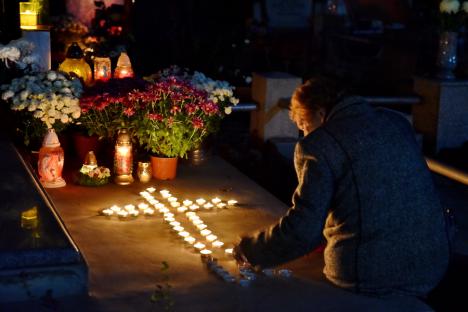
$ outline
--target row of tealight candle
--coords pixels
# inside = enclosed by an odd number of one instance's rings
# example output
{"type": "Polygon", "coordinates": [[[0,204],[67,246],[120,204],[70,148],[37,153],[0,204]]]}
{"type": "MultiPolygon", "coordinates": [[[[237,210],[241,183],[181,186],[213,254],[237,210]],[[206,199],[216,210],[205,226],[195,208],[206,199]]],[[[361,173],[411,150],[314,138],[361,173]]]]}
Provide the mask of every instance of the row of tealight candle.
{"type": "MultiPolygon", "coordinates": [[[[153,186],[140,193],[141,196],[156,208],[159,212],[163,214],[164,219],[172,228],[184,242],[194,247],[200,254],[203,261],[209,264],[216,260],[211,256],[213,252],[209,248],[208,250],[203,242],[199,241],[186,230],[176,218],[176,216],[165,205],[161,203],[152,195],[156,190],[153,186]]],[[[224,244],[224,242],[220,241],[217,236],[212,233],[212,231],[207,228],[207,226],[194,211],[187,211],[188,209],[197,210],[192,207],[182,211],[180,208],[184,207],[186,208],[192,206],[192,202],[188,200],[184,200],[182,207],[178,201],[168,190],[161,190],[160,193],[163,198],[166,199],[170,206],[177,209],[178,212],[185,212],[185,216],[191,221],[194,227],[196,227],[202,237],[215,248],[221,248],[224,244]]],[[[208,266],[224,280],[227,282],[234,282],[235,278],[220,266],[216,264],[216,266],[208,266]]],[[[232,248],[224,250],[226,254],[232,254],[232,248]]],[[[217,204],[221,203],[221,200],[215,198],[213,203],[217,204]]],[[[238,202],[231,201],[231,206],[238,202]]]]}

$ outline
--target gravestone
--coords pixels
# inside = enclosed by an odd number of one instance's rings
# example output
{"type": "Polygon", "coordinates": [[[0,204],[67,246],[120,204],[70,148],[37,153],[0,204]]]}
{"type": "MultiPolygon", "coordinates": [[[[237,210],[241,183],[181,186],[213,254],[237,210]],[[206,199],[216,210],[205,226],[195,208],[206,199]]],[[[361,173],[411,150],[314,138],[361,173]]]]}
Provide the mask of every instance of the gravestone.
{"type": "Polygon", "coordinates": [[[252,97],[254,101],[258,103],[258,111],[252,112],[250,129],[252,134],[264,141],[274,138],[298,138],[298,129],[294,123],[289,119],[289,110],[281,107],[279,104],[281,100],[289,99],[294,91],[302,82],[301,78],[286,73],[278,72],[270,72],[266,73],[254,73],[252,85],[252,97]]]}
{"type": "Polygon", "coordinates": [[[426,151],[436,153],[445,148],[458,148],[468,141],[468,81],[464,80],[443,81],[439,80],[417,77],[415,80],[415,92],[422,97],[422,104],[413,105],[412,111],[414,128],[423,135],[423,141],[426,151]]]}

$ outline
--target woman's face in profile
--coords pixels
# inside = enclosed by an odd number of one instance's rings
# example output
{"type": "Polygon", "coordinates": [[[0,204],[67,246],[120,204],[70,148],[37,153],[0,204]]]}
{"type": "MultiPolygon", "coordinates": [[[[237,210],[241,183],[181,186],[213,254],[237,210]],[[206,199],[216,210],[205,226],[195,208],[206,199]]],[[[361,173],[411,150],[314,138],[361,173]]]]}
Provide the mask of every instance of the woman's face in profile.
{"type": "Polygon", "coordinates": [[[291,119],[301,131],[303,131],[305,136],[314,131],[323,124],[325,114],[323,108],[316,111],[309,110],[301,107],[301,105],[293,105],[290,114],[291,119]]]}

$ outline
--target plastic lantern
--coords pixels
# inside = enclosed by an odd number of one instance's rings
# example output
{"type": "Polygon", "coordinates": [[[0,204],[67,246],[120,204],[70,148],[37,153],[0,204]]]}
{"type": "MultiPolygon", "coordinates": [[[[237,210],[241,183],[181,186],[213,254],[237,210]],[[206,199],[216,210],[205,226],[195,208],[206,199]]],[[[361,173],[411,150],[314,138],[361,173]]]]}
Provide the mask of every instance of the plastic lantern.
{"type": "Polygon", "coordinates": [[[53,129],[49,129],[44,139],[43,144],[39,152],[38,171],[40,176],[40,180],[43,186],[47,188],[56,188],[65,186],[66,184],[65,180],[62,177],[62,173],[64,162],[64,152],[60,145],[57,135],[53,129]]]}
{"type": "Polygon", "coordinates": [[[114,162],[115,183],[121,185],[127,185],[133,182],[134,180],[132,176],[133,163],[132,150],[132,146],[129,134],[127,132],[124,128],[123,130],[119,131],[115,147],[114,162]]]}
{"type": "Polygon", "coordinates": [[[21,2],[19,3],[20,7],[20,28],[23,29],[28,30],[32,30],[37,29],[38,19],[38,7],[36,2],[21,2]]]}
{"type": "Polygon", "coordinates": [[[117,66],[114,73],[114,78],[124,78],[133,77],[134,75],[129,57],[126,52],[122,52],[118,59],[117,66]]]}
{"type": "Polygon", "coordinates": [[[67,51],[66,59],[60,65],[58,70],[68,73],[73,74],[83,79],[83,82],[88,86],[92,81],[92,74],[90,66],[86,62],[83,57],[83,52],[77,42],[73,42],[70,46],[67,51]]]}
{"type": "Polygon", "coordinates": [[[97,168],[97,161],[94,151],[88,151],[88,152],[84,160],[84,163],[82,167],[88,170],[88,171],[95,170],[93,169],[97,168]]]}
{"type": "Polygon", "coordinates": [[[94,60],[94,79],[97,81],[108,81],[111,77],[111,61],[109,57],[95,57],[94,60]]]}

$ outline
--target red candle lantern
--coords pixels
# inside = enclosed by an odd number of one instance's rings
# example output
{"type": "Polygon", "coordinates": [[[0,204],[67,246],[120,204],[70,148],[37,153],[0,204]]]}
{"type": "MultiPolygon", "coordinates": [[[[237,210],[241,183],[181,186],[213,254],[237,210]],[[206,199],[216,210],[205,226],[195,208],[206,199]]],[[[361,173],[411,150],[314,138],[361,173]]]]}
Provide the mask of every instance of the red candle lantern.
{"type": "Polygon", "coordinates": [[[94,60],[94,80],[97,81],[108,81],[111,77],[111,61],[109,57],[95,57],[94,60]]]}
{"type": "Polygon", "coordinates": [[[66,184],[65,180],[62,177],[62,173],[64,162],[64,150],[60,147],[60,143],[54,129],[49,129],[44,139],[43,144],[39,152],[38,169],[42,185],[47,188],[56,188],[65,186],[66,184]]]}
{"type": "Polygon", "coordinates": [[[132,176],[133,164],[132,150],[132,146],[130,136],[125,129],[119,131],[119,132],[115,148],[114,163],[115,183],[121,185],[127,185],[133,182],[134,180],[132,176]]]}
{"type": "Polygon", "coordinates": [[[133,77],[134,75],[129,57],[126,52],[122,52],[117,62],[117,66],[114,73],[114,78],[124,78],[133,77]]]}

